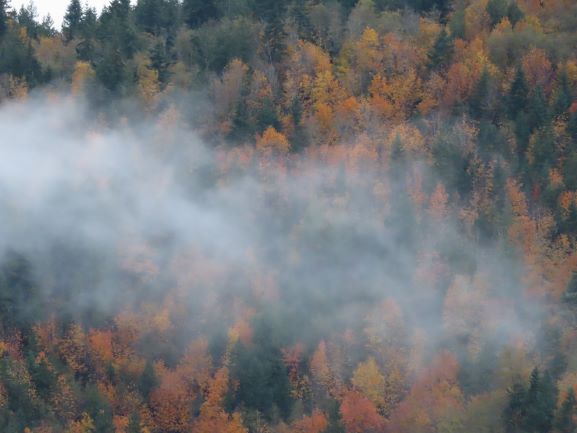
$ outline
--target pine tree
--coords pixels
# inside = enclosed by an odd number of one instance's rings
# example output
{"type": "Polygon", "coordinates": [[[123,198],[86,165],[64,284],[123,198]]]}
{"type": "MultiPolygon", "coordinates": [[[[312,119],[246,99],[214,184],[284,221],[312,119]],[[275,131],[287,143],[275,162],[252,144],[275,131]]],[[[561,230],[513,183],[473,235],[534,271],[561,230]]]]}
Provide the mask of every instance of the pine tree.
{"type": "Polygon", "coordinates": [[[66,13],[64,16],[62,31],[66,42],[70,41],[78,36],[82,21],[83,15],[83,10],[81,5],[80,0],[71,0],[71,1],[67,8],[66,13]]]}

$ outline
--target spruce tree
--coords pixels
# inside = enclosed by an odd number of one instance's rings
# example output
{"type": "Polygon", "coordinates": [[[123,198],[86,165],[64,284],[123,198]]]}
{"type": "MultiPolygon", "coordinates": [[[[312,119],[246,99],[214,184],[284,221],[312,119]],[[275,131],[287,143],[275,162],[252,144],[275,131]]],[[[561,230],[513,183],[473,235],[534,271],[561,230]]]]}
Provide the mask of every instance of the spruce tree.
{"type": "Polygon", "coordinates": [[[472,92],[469,103],[470,109],[470,113],[473,118],[478,119],[489,117],[491,107],[490,106],[490,75],[487,69],[485,68],[482,73],[472,92]]]}
{"type": "Polygon", "coordinates": [[[182,7],[183,12],[184,22],[191,28],[197,28],[208,21],[219,17],[219,11],[214,0],[184,0],[182,7]]]}
{"type": "Polygon", "coordinates": [[[525,431],[537,433],[547,433],[551,431],[553,425],[557,396],[557,390],[549,374],[546,373],[542,375],[536,367],[531,374],[530,385],[527,395],[526,406],[526,416],[524,422],[525,431]]]}
{"type": "Polygon", "coordinates": [[[506,433],[521,433],[524,431],[524,427],[526,415],[526,408],[527,392],[524,386],[520,383],[515,383],[508,392],[509,396],[508,403],[503,412],[503,421],[506,433]]]}
{"type": "Polygon", "coordinates": [[[489,0],[486,7],[487,14],[489,15],[491,26],[495,26],[501,22],[501,20],[507,16],[508,8],[508,4],[507,0],[489,0]]]}
{"type": "Polygon", "coordinates": [[[0,0],[0,38],[4,36],[6,33],[8,29],[8,17],[9,1],[7,0],[0,0]]]}
{"type": "Polygon", "coordinates": [[[138,0],[135,9],[136,25],[145,32],[153,34],[157,34],[162,26],[162,5],[160,0],[138,0]]]}
{"type": "Polygon", "coordinates": [[[81,5],[80,0],[71,0],[71,1],[67,8],[66,13],[64,16],[62,31],[66,42],[70,41],[78,36],[82,21],[83,15],[83,10],[81,5]]]}
{"type": "Polygon", "coordinates": [[[447,32],[444,27],[439,34],[433,46],[428,54],[429,64],[429,68],[432,70],[442,70],[447,68],[451,63],[454,51],[454,46],[452,38],[447,32]]]}
{"type": "Polygon", "coordinates": [[[523,11],[518,6],[516,1],[512,1],[509,5],[507,12],[507,16],[511,24],[514,26],[520,21],[523,19],[524,15],[523,11]]]}
{"type": "Polygon", "coordinates": [[[577,432],[577,425],[574,418],[576,413],[577,402],[573,388],[568,388],[567,395],[562,404],[556,419],[555,424],[555,430],[559,433],[573,433],[577,432]]]}
{"type": "Polygon", "coordinates": [[[510,119],[516,119],[519,113],[520,112],[526,109],[527,103],[528,87],[523,70],[518,68],[510,89],[508,97],[508,111],[510,119]]]}
{"type": "Polygon", "coordinates": [[[560,117],[564,115],[570,107],[573,100],[573,94],[566,71],[564,69],[559,76],[554,106],[553,107],[553,113],[556,117],[560,117]]]}
{"type": "Polygon", "coordinates": [[[565,292],[564,299],[566,302],[573,303],[577,303],[577,272],[573,272],[572,277],[568,284],[565,292]]]}
{"type": "Polygon", "coordinates": [[[550,119],[549,108],[542,86],[538,86],[531,95],[528,104],[528,119],[532,131],[544,127],[550,119]]]}

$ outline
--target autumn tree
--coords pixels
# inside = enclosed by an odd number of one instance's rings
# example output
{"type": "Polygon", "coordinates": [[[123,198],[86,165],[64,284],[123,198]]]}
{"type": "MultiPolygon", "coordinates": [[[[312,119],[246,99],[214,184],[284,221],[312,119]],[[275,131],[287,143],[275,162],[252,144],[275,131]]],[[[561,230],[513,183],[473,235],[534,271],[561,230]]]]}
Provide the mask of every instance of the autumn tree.
{"type": "Polygon", "coordinates": [[[368,398],[357,392],[353,391],[348,391],[342,400],[340,411],[342,417],[342,421],[346,429],[346,433],[376,433],[384,430],[386,423],[385,419],[380,416],[375,406],[368,398]]]}

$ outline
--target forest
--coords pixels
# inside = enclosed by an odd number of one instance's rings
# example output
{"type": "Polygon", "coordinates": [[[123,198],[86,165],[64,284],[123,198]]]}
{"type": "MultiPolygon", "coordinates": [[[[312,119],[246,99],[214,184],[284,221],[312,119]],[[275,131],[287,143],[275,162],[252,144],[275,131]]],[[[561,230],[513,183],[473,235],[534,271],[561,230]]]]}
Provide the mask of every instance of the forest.
{"type": "Polygon", "coordinates": [[[0,433],[577,433],[577,1],[565,0],[111,0],[101,12],[77,0],[70,0],[61,26],[37,13],[33,2],[19,8],[0,0],[0,433]]]}

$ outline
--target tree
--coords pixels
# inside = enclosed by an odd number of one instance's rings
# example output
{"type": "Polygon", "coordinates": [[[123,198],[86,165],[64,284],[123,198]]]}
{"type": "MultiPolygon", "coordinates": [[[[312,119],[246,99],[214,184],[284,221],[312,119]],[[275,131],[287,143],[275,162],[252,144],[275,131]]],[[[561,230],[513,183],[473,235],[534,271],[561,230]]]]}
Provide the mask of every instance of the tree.
{"type": "Polygon", "coordinates": [[[367,361],[359,364],[353,375],[352,382],[353,385],[378,408],[383,408],[385,404],[385,396],[383,395],[385,391],[385,378],[381,373],[377,364],[374,358],[370,357],[367,361]]]}
{"type": "Polygon", "coordinates": [[[270,61],[273,62],[279,62],[285,53],[286,48],[284,39],[287,37],[284,30],[284,24],[285,2],[274,0],[255,0],[254,5],[255,15],[265,22],[264,37],[265,48],[270,61]]]}
{"type": "Polygon", "coordinates": [[[577,424],[575,421],[575,415],[577,407],[577,402],[573,388],[569,388],[566,396],[560,408],[555,421],[555,430],[559,433],[575,433],[577,430],[577,424]]]}
{"type": "Polygon", "coordinates": [[[380,416],[375,406],[368,398],[357,392],[349,391],[345,395],[342,401],[340,411],[342,417],[342,421],[345,427],[347,433],[375,433],[382,432],[385,426],[385,419],[380,416]]]}
{"type": "Polygon", "coordinates": [[[157,34],[162,26],[162,11],[163,5],[161,0],[138,0],[135,9],[135,18],[137,26],[144,31],[153,34],[157,34]]]}
{"type": "Polygon", "coordinates": [[[528,102],[528,121],[533,131],[543,127],[550,120],[549,108],[542,86],[538,86],[532,93],[528,102]]]}
{"type": "Polygon", "coordinates": [[[551,431],[553,424],[557,398],[557,390],[553,381],[549,374],[542,375],[536,367],[531,374],[530,385],[527,393],[526,406],[526,416],[524,429],[528,432],[545,433],[551,431]]]}
{"type": "Polygon", "coordinates": [[[515,383],[508,391],[508,403],[503,412],[503,422],[507,433],[522,433],[524,429],[526,414],[526,403],[527,393],[525,387],[520,383],[515,383]]]}
{"type": "Polygon", "coordinates": [[[491,111],[491,87],[490,83],[491,77],[487,69],[485,68],[482,73],[474,88],[469,100],[470,112],[471,116],[476,119],[488,118],[491,111]]]}
{"type": "Polygon", "coordinates": [[[490,18],[490,22],[492,27],[494,27],[501,22],[501,20],[507,16],[508,9],[509,5],[507,0],[489,0],[486,7],[486,10],[490,18]]]}
{"type": "Polygon", "coordinates": [[[510,89],[508,97],[508,111],[510,119],[516,119],[520,112],[526,109],[527,105],[529,91],[524,72],[522,68],[518,68],[510,89]]]}
{"type": "Polygon", "coordinates": [[[507,16],[511,24],[514,26],[520,21],[523,19],[524,15],[523,11],[520,9],[516,1],[514,0],[509,4],[509,6],[507,12],[507,16]]]}
{"type": "Polygon", "coordinates": [[[571,303],[577,303],[577,272],[573,272],[572,276],[567,286],[564,297],[565,301],[571,303]]]}
{"type": "Polygon", "coordinates": [[[565,116],[564,115],[570,107],[572,103],[573,99],[573,93],[570,85],[568,76],[566,70],[563,70],[558,78],[558,82],[555,101],[553,107],[553,114],[557,117],[565,116]]]}
{"type": "Polygon", "coordinates": [[[9,0],[0,0],[0,38],[2,38],[6,33],[8,29],[8,16],[9,0]]]}
{"type": "Polygon", "coordinates": [[[81,5],[80,0],[72,0],[68,6],[63,20],[62,31],[66,42],[70,42],[70,41],[78,36],[81,27],[83,16],[83,10],[81,5]]]}
{"type": "Polygon", "coordinates": [[[216,19],[219,17],[219,11],[214,1],[215,0],[184,0],[182,7],[184,22],[192,29],[199,27],[208,21],[216,19]]]}
{"type": "Polygon", "coordinates": [[[428,53],[429,67],[432,70],[444,70],[448,68],[453,58],[454,48],[453,40],[444,27],[439,34],[433,46],[428,53]]]}

